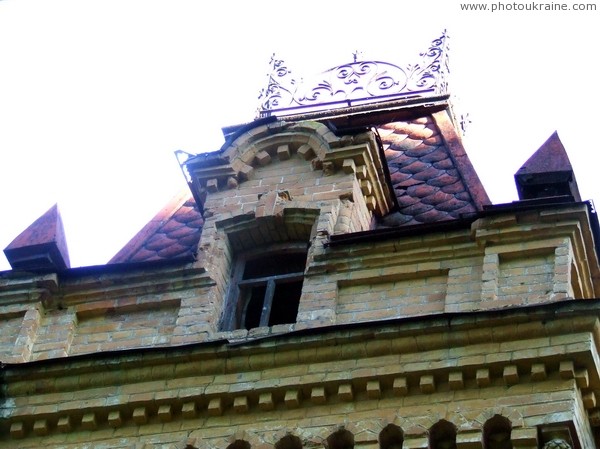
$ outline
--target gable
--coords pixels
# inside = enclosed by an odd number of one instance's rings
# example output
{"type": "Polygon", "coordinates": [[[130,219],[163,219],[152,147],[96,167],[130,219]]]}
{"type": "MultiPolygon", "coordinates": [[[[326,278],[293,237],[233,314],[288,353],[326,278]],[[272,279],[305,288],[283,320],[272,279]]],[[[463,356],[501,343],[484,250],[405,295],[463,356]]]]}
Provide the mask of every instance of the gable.
{"type": "MultiPolygon", "coordinates": [[[[269,173],[266,167],[279,165],[293,167],[288,162],[290,157],[300,157],[309,171],[345,169],[342,165],[354,157],[349,151],[336,162],[334,152],[354,138],[337,129],[337,135],[323,123],[307,121],[291,124],[271,119],[267,125],[260,119],[254,128],[246,124],[236,138],[229,141],[220,152],[195,155],[185,163],[196,177],[191,184],[194,196],[187,192],[170,203],[112,259],[109,263],[139,262],[191,257],[195,254],[204,222],[202,216],[206,194],[220,190],[243,191],[247,188],[254,192],[269,173]]],[[[373,226],[378,227],[402,227],[456,220],[472,216],[490,202],[446,111],[442,110],[394,120],[388,119],[374,128],[380,143],[383,166],[371,173],[385,189],[389,189],[395,203],[385,207],[373,226]]],[[[285,179],[277,188],[287,188],[285,179]]],[[[376,184],[371,181],[366,184],[371,188],[376,184]]],[[[295,187],[293,181],[289,181],[289,188],[295,187]]],[[[386,195],[382,190],[378,198],[386,195]]]]}

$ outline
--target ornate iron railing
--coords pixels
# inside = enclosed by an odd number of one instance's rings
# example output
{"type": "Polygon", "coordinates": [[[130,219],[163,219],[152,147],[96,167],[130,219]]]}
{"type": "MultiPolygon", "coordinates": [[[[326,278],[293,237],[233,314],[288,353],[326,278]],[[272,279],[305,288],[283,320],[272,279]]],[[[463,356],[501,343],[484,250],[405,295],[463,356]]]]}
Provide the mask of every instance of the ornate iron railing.
{"type": "Polygon", "coordinates": [[[354,56],[354,62],[332,68],[320,74],[314,79],[296,81],[284,61],[273,56],[270,63],[272,69],[268,77],[267,86],[260,91],[259,100],[258,117],[265,117],[271,115],[283,116],[352,106],[396,99],[442,94],[447,93],[448,53],[448,37],[445,30],[440,37],[432,41],[427,51],[420,53],[421,62],[403,67],[380,61],[357,61],[357,52],[354,56]]]}

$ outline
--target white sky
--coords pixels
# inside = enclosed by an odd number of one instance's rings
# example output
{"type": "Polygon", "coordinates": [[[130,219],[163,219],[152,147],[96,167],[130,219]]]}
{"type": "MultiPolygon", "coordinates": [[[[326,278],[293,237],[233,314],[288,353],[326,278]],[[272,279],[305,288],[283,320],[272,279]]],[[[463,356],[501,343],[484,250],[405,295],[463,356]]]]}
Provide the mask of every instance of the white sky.
{"type": "MultiPolygon", "coordinates": [[[[600,200],[597,133],[599,96],[597,32],[600,22],[600,4],[595,12],[550,11],[463,12],[458,1],[287,1],[109,0],[0,0],[0,250],[6,247],[22,230],[57,202],[63,218],[72,266],[104,264],[186,184],[173,153],[179,149],[192,153],[215,151],[223,142],[221,127],[253,120],[259,91],[264,85],[272,52],[284,59],[299,78],[350,61],[354,50],[361,50],[365,57],[404,65],[418,61],[418,55],[446,27],[450,36],[451,92],[460,99],[459,112],[469,113],[471,122],[463,143],[494,204],[517,199],[512,175],[556,129],[573,164],[583,199],[600,200]]],[[[11,268],[1,254],[0,271],[11,268]]]]}

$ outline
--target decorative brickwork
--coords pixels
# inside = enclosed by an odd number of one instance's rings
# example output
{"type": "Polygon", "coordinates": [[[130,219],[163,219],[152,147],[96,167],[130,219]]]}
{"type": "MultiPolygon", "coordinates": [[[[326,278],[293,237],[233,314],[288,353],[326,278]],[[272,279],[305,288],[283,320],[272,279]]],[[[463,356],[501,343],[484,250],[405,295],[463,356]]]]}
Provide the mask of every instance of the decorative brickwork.
{"type": "Polygon", "coordinates": [[[491,207],[451,122],[445,98],[430,101],[407,99],[372,112],[362,108],[282,121],[271,118],[233,129],[221,151],[193,156],[184,163],[194,200],[183,194],[162,211],[107,266],[0,273],[0,448],[37,448],[318,449],[488,449],[593,448],[600,420],[599,325],[600,269],[596,250],[597,218],[590,204],[547,198],[491,207]]]}
{"type": "Polygon", "coordinates": [[[587,333],[594,330],[594,320],[581,311],[545,326],[551,314],[537,309],[533,314],[522,311],[496,316],[495,325],[482,331],[477,323],[491,319],[491,315],[455,323],[451,332],[445,320],[429,321],[428,333],[416,332],[416,323],[382,327],[376,336],[367,328],[342,333],[332,330],[320,335],[290,336],[275,346],[273,340],[238,346],[182,347],[165,360],[166,349],[137,355],[131,351],[110,357],[111,363],[91,357],[62,364],[45,363],[31,378],[32,367],[24,366],[5,379],[8,395],[14,399],[13,409],[2,424],[8,434],[20,441],[19,447],[36,447],[38,437],[45,436],[65,447],[78,447],[67,441],[85,436],[98,447],[106,447],[129,434],[128,443],[155,441],[159,437],[174,444],[192,438],[204,441],[202,448],[220,444],[220,439],[233,435],[233,427],[224,423],[236,423],[234,428],[245,431],[252,448],[265,442],[278,443],[278,428],[302,436],[303,446],[319,445],[344,426],[344,436],[338,443],[353,437],[355,446],[369,445],[382,431],[389,446],[401,438],[408,447],[455,438],[459,447],[469,441],[488,439],[500,441],[508,432],[513,443],[537,441],[535,426],[543,424],[548,413],[568,419],[572,407],[591,407],[579,399],[594,390],[577,380],[594,369],[592,352],[575,363],[565,348],[575,345],[585,348],[587,333]],[[472,389],[481,368],[488,372],[488,383],[472,389]],[[533,378],[542,363],[547,377],[533,378]],[[352,422],[342,420],[343,410],[352,415],[352,422]],[[451,383],[455,392],[451,398],[446,393],[451,383]],[[449,354],[441,361],[441,353],[449,354]]]}

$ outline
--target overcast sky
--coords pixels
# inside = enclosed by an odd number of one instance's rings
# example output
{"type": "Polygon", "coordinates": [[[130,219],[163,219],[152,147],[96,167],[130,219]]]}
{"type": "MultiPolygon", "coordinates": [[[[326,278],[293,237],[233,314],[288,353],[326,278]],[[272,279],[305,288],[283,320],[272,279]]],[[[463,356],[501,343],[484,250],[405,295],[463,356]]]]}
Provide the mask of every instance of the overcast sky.
{"type": "MultiPolygon", "coordinates": [[[[271,53],[276,52],[300,78],[352,60],[352,51],[361,50],[365,59],[381,60],[402,65],[418,61],[418,54],[446,28],[450,37],[450,88],[460,113],[468,113],[471,121],[463,143],[494,204],[517,199],[512,175],[556,129],[572,161],[583,198],[600,201],[598,181],[598,138],[597,35],[600,7],[595,11],[530,11],[462,12],[459,1],[286,1],[90,0],[4,0],[0,2],[0,249],[4,248],[33,221],[57,202],[63,218],[72,266],[103,265],[186,184],[173,152],[180,149],[192,153],[217,150],[223,142],[221,127],[253,120],[259,91],[265,84],[271,53]]],[[[1,254],[0,271],[11,268],[1,254]]]]}

